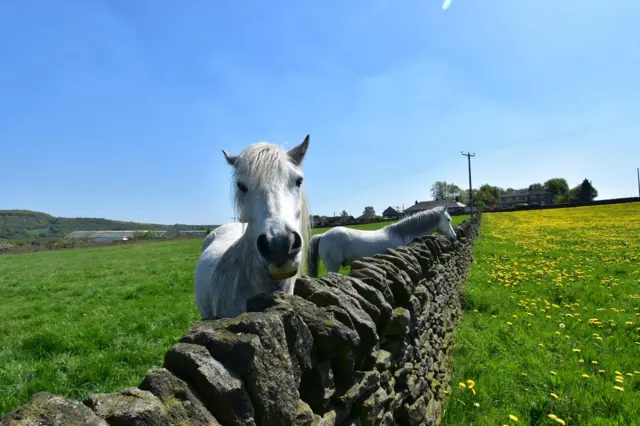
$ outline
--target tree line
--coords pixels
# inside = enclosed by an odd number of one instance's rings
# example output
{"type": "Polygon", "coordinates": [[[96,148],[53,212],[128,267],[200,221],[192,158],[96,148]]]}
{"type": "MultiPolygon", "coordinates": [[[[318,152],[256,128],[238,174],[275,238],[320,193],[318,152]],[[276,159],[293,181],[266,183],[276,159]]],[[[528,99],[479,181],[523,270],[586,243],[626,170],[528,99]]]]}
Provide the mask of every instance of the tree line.
{"type": "MultiPolygon", "coordinates": [[[[580,202],[585,202],[592,201],[598,197],[598,191],[593,185],[591,181],[585,178],[581,183],[571,189],[565,178],[552,178],[542,183],[534,183],[523,189],[527,189],[530,191],[544,191],[551,194],[554,203],[580,202]]],[[[500,205],[500,196],[517,190],[513,188],[506,188],[506,189],[488,184],[484,184],[478,188],[472,190],[474,201],[474,205],[481,210],[493,208],[500,205]]],[[[431,188],[431,194],[434,200],[440,200],[451,199],[468,205],[470,203],[469,196],[469,191],[461,189],[458,185],[444,181],[436,181],[431,188]]]]}

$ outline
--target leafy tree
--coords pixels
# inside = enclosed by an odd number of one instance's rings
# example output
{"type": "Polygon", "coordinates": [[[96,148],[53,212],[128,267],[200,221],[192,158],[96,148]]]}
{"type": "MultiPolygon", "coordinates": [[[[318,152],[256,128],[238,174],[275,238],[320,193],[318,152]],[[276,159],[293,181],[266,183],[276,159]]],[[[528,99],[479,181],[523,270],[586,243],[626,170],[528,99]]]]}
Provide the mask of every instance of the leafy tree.
{"type": "Polygon", "coordinates": [[[477,195],[474,195],[476,202],[474,202],[475,206],[481,209],[485,209],[493,207],[499,204],[500,200],[500,196],[505,193],[504,189],[499,187],[487,184],[483,184],[479,189],[477,195]]]}
{"type": "Polygon", "coordinates": [[[349,213],[345,210],[344,210],[339,214],[343,217],[348,217],[349,215],[349,213]]]}
{"type": "Polygon", "coordinates": [[[588,179],[585,178],[581,184],[573,188],[569,192],[569,201],[577,202],[589,202],[594,200],[599,195],[597,190],[588,179]]]}
{"type": "Polygon", "coordinates": [[[528,189],[530,191],[540,191],[545,189],[544,185],[540,183],[533,183],[535,184],[531,184],[528,189]]]}
{"type": "Polygon", "coordinates": [[[375,215],[375,210],[373,206],[366,206],[363,213],[366,217],[374,217],[375,215]]]}
{"type": "Polygon", "coordinates": [[[556,203],[567,202],[569,197],[569,186],[565,178],[551,178],[544,183],[544,189],[548,192],[552,194],[556,203]]]}
{"type": "Polygon", "coordinates": [[[436,181],[431,188],[431,194],[433,199],[436,200],[455,199],[453,200],[459,201],[462,195],[463,191],[460,187],[454,184],[450,184],[445,181],[436,181]]]}

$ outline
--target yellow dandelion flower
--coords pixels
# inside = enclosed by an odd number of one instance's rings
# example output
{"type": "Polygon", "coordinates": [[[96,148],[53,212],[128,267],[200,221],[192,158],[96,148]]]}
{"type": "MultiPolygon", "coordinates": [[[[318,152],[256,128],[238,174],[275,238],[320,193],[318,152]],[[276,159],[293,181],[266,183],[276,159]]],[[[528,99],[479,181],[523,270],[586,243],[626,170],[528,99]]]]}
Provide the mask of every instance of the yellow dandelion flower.
{"type": "Polygon", "coordinates": [[[555,399],[559,399],[559,396],[558,395],[554,393],[550,393],[550,397],[551,396],[555,399]]]}
{"type": "Polygon", "coordinates": [[[522,376],[525,377],[528,375],[525,373],[521,373],[522,376]]]}
{"type": "Polygon", "coordinates": [[[515,422],[516,422],[520,421],[518,419],[515,415],[510,414],[508,417],[510,417],[508,418],[515,422]]]}
{"type": "Polygon", "coordinates": [[[550,315],[546,315],[546,318],[550,319],[552,317],[550,315]]]}
{"type": "Polygon", "coordinates": [[[556,375],[558,374],[554,371],[550,371],[550,372],[552,375],[556,375]]]}
{"type": "Polygon", "coordinates": [[[580,364],[584,364],[584,359],[580,359],[579,362],[580,364]]]}
{"type": "Polygon", "coordinates": [[[623,374],[621,372],[616,370],[615,373],[616,375],[620,376],[623,374]]]}
{"type": "Polygon", "coordinates": [[[553,419],[556,421],[556,422],[562,425],[566,425],[565,421],[564,420],[560,418],[553,419]]]}
{"type": "Polygon", "coordinates": [[[474,388],[472,388],[470,389],[474,396],[476,395],[476,392],[474,388]]]}
{"type": "Polygon", "coordinates": [[[469,379],[466,382],[467,385],[469,389],[471,389],[475,386],[475,382],[473,380],[469,379]]]}
{"type": "Polygon", "coordinates": [[[478,313],[478,310],[476,309],[474,309],[473,312],[478,313]]]}
{"type": "Polygon", "coordinates": [[[599,364],[597,360],[592,360],[591,363],[595,365],[598,365],[599,364]]]}
{"type": "Polygon", "coordinates": [[[599,336],[595,338],[597,339],[595,340],[603,340],[603,338],[599,336]]]}
{"type": "Polygon", "coordinates": [[[465,383],[461,382],[460,381],[459,386],[461,389],[466,389],[466,387],[465,383]]]}
{"type": "Polygon", "coordinates": [[[631,373],[626,373],[627,376],[631,377],[634,375],[631,373]]]}
{"type": "Polygon", "coordinates": [[[638,371],[634,370],[634,374],[640,374],[640,371],[638,371]]]}
{"type": "Polygon", "coordinates": [[[550,413],[548,416],[548,418],[554,420],[558,418],[555,414],[550,413]]]}
{"type": "Polygon", "coordinates": [[[597,371],[601,374],[603,374],[607,371],[601,369],[602,370],[597,371]]]}
{"type": "Polygon", "coordinates": [[[510,322],[505,323],[509,326],[510,326],[514,325],[510,322]]]}
{"type": "Polygon", "coordinates": [[[626,325],[630,325],[634,324],[630,321],[625,322],[626,325]]]}
{"type": "Polygon", "coordinates": [[[584,378],[588,378],[591,377],[587,374],[582,374],[582,377],[584,378]]]}
{"type": "Polygon", "coordinates": [[[614,386],[614,389],[621,392],[624,391],[624,388],[619,386],[614,386]]]}
{"type": "Polygon", "coordinates": [[[573,352],[581,352],[581,350],[577,348],[572,349],[573,352]]]}

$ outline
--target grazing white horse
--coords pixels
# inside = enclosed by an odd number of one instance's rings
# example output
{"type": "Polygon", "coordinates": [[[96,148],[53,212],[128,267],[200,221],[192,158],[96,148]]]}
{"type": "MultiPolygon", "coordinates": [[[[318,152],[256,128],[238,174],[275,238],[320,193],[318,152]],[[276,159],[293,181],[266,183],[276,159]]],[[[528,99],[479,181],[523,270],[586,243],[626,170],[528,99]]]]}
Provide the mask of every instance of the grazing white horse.
{"type": "Polygon", "coordinates": [[[344,227],[335,227],[324,233],[313,236],[309,245],[308,266],[308,276],[317,277],[319,258],[323,261],[327,272],[338,272],[341,266],[347,266],[357,259],[383,253],[389,248],[408,245],[415,238],[431,234],[435,230],[453,240],[457,237],[451,225],[451,217],[444,206],[440,206],[411,216],[377,230],[361,230],[344,227]]]}
{"type": "Polygon", "coordinates": [[[311,235],[306,194],[303,185],[302,163],[309,145],[309,135],[303,142],[288,151],[276,145],[263,142],[252,144],[236,156],[223,151],[226,161],[233,167],[234,189],[234,201],[240,222],[228,223],[218,227],[206,237],[195,271],[195,301],[203,319],[234,317],[246,311],[246,300],[254,295],[278,291],[293,294],[293,286],[307,257],[307,246],[311,235]]]}

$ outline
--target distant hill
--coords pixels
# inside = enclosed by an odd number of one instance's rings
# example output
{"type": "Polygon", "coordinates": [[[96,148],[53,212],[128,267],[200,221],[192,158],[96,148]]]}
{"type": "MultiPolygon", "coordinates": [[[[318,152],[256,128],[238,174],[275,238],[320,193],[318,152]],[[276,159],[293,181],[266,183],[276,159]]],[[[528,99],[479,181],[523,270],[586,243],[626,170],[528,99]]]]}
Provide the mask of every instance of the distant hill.
{"type": "Polygon", "coordinates": [[[215,225],[187,225],[181,224],[165,225],[111,220],[102,218],[73,218],[55,217],[45,213],[27,210],[0,210],[0,239],[19,240],[28,241],[63,237],[73,231],[123,230],[167,230],[169,235],[175,235],[181,230],[212,229],[216,227],[215,225]]]}

